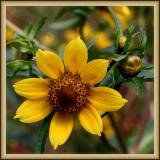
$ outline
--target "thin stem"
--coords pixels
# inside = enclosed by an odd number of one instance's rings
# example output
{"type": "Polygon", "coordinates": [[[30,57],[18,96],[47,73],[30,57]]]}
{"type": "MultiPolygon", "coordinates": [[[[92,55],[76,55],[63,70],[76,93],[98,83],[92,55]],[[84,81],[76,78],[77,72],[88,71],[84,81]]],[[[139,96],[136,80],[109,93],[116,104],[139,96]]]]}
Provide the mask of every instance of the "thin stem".
{"type": "Polygon", "coordinates": [[[119,153],[119,150],[118,150],[112,146],[109,142],[107,138],[104,134],[102,131],[101,136],[100,138],[103,143],[107,148],[110,152],[119,153]]]}
{"type": "Polygon", "coordinates": [[[108,115],[111,121],[113,127],[114,127],[118,141],[121,148],[122,149],[123,153],[128,153],[128,150],[126,144],[124,140],[124,138],[116,122],[112,113],[109,113],[108,115]]]}

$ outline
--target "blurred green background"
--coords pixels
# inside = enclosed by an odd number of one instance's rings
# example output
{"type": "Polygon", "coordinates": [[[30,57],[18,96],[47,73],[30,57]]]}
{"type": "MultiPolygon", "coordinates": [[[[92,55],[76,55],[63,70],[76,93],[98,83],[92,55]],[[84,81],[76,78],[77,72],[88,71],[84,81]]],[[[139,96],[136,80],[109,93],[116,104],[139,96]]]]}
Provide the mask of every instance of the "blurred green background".
{"type": "MultiPolygon", "coordinates": [[[[81,11],[81,7],[53,7],[45,6],[41,7],[37,6],[33,7],[29,6],[24,7],[20,6],[7,7],[6,13],[7,19],[15,25],[23,30],[27,25],[36,23],[35,22],[43,16],[47,16],[47,20],[45,24],[38,34],[36,38],[42,46],[49,48],[58,53],[61,53],[65,45],[72,39],[76,37],[79,32],[83,33],[83,38],[86,43],[93,38],[98,38],[98,40],[94,47],[97,51],[112,46],[113,42],[113,37],[116,27],[112,16],[102,7],[95,7],[91,6],[87,7],[83,7],[84,12],[81,11]],[[82,23],[76,18],[80,15],[84,18],[82,31],[78,28],[82,23]],[[62,10],[62,8],[68,11],[64,15],[62,10]],[[72,8],[76,8],[76,13],[74,13],[72,8]]],[[[153,100],[154,86],[152,82],[145,83],[147,91],[146,93],[137,92],[134,87],[124,84],[121,86],[120,91],[125,98],[129,101],[120,111],[114,113],[114,116],[121,131],[125,138],[129,153],[154,153],[154,117],[153,113],[154,109],[154,102],[153,100]]],[[[42,122],[31,124],[24,124],[13,119],[16,110],[24,99],[15,94],[11,85],[18,79],[7,78],[7,153],[35,153],[35,147],[38,133],[42,122]]],[[[141,27],[145,29],[148,37],[147,47],[146,50],[147,54],[144,59],[144,64],[154,65],[153,40],[154,29],[153,14],[153,7],[123,7],[117,6],[112,8],[118,16],[122,24],[124,30],[131,24],[136,25],[137,32],[141,27]]],[[[82,129],[77,121],[74,125],[74,129],[69,139],[65,144],[61,146],[55,151],[52,149],[48,139],[45,150],[45,153],[111,153],[108,149],[101,141],[98,137],[90,135],[82,129]]],[[[118,145],[114,129],[107,115],[103,118],[104,128],[104,132],[112,145],[118,148],[118,145]]],[[[15,49],[8,47],[6,52],[7,56],[7,60],[23,58],[15,49]]],[[[7,43],[11,41],[15,32],[13,28],[7,27],[6,38],[7,43]]]]}

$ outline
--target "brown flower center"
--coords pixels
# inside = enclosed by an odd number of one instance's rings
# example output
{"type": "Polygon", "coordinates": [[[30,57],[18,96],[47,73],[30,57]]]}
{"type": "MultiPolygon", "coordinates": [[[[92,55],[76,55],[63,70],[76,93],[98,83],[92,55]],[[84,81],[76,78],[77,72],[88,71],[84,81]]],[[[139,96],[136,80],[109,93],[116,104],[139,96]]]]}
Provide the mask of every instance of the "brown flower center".
{"type": "Polygon", "coordinates": [[[48,96],[48,97],[50,104],[51,105],[53,106],[53,110],[56,112],[61,112],[67,114],[71,114],[71,113],[79,111],[80,109],[86,105],[87,101],[88,90],[88,86],[83,84],[79,75],[73,75],[73,74],[69,72],[64,74],[58,79],[52,80],[51,81],[48,96]]]}

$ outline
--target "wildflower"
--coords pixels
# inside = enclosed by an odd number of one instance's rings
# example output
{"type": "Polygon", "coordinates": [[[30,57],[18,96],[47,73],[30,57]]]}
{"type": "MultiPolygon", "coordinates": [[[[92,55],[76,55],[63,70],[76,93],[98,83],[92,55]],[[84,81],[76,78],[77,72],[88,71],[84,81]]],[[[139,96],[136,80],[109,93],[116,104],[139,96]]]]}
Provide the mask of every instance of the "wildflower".
{"type": "Polygon", "coordinates": [[[108,63],[108,61],[104,59],[98,59],[91,61],[87,63],[88,55],[86,46],[84,42],[78,37],[71,41],[66,47],[64,51],[64,66],[62,59],[56,54],[50,51],[43,51],[39,49],[36,54],[36,62],[41,71],[50,78],[45,79],[37,78],[30,78],[19,81],[14,86],[16,93],[28,99],[22,103],[18,109],[17,109],[15,118],[19,118],[21,122],[27,123],[31,123],[39,121],[43,119],[48,116],[51,112],[55,112],[53,117],[50,123],[49,134],[49,138],[52,145],[55,150],[58,145],[64,144],[69,137],[71,133],[73,126],[73,115],[78,115],[80,123],[85,130],[92,134],[100,136],[103,129],[102,120],[98,110],[105,111],[116,111],[120,109],[127,101],[126,99],[122,98],[121,94],[115,90],[107,87],[95,87],[92,85],[99,83],[103,79],[106,74],[108,63]]]}

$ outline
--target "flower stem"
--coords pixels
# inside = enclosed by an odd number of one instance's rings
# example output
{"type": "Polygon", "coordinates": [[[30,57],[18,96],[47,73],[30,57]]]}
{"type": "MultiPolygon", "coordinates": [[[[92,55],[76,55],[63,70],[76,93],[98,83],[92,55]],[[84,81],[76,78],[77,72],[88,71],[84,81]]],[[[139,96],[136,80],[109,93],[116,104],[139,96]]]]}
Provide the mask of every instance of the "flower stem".
{"type": "Polygon", "coordinates": [[[119,153],[119,151],[110,144],[107,138],[104,134],[102,131],[101,136],[100,138],[103,143],[107,148],[110,152],[119,153]]]}
{"type": "Polygon", "coordinates": [[[124,140],[124,138],[116,122],[112,113],[109,113],[108,115],[115,130],[117,138],[118,141],[120,146],[123,153],[128,153],[128,150],[126,144],[124,140]]]}
{"type": "Polygon", "coordinates": [[[47,140],[48,132],[49,127],[52,116],[53,118],[53,113],[50,114],[50,115],[45,118],[40,129],[37,141],[36,149],[36,153],[44,153],[46,140],[47,140]]]}

